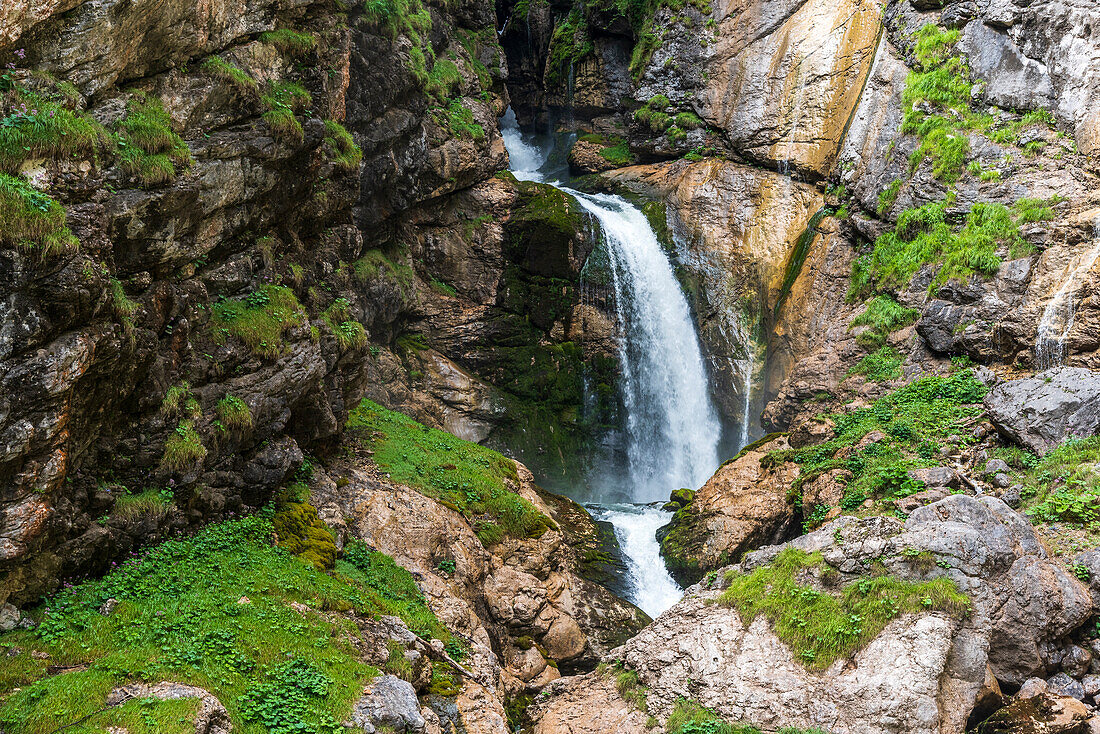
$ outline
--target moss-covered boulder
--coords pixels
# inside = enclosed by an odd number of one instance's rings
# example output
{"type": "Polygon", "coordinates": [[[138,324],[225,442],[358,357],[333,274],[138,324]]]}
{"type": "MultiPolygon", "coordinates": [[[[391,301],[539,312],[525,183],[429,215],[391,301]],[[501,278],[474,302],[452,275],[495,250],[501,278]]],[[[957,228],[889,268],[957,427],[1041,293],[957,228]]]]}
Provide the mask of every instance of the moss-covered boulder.
{"type": "Polygon", "coordinates": [[[596,240],[592,235],[595,223],[575,199],[550,185],[533,182],[516,182],[519,196],[514,213],[504,225],[506,256],[530,275],[552,278],[574,279],[578,276],[596,240]]]}
{"type": "Polygon", "coordinates": [[[799,471],[791,465],[763,466],[761,460],[769,450],[786,448],[788,442],[783,435],[764,444],[748,447],[733,460],[722,465],[699,491],[679,490],[673,493],[673,500],[679,506],[671,522],[657,532],[663,557],[670,572],[683,586],[699,581],[706,572],[737,561],[742,554],[758,547],[783,541],[795,523],[796,505],[789,491],[799,471]]]}

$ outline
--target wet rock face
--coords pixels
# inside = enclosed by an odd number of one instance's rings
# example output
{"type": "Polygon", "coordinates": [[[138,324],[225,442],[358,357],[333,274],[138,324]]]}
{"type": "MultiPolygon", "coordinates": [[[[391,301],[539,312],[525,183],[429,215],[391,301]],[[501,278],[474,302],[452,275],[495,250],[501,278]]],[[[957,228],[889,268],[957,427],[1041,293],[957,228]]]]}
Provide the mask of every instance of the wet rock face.
{"type": "Polygon", "coordinates": [[[1100,433],[1100,375],[1088,369],[1066,367],[1042,372],[1031,378],[1003,382],[993,388],[986,399],[985,406],[996,427],[1012,440],[1041,455],[1061,444],[1068,438],[1084,438],[1100,433]]]}

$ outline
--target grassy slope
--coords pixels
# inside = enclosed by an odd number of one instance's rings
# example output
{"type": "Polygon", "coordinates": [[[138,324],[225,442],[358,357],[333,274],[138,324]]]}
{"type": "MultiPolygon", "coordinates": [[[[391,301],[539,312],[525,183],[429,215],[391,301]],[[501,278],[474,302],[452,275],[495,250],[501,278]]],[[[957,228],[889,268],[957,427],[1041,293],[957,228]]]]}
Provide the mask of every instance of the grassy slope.
{"type": "Polygon", "coordinates": [[[272,523],[264,512],[259,515],[210,526],[192,538],[169,541],[119,566],[101,580],[85,582],[59,593],[37,610],[38,628],[0,635],[0,696],[0,727],[13,734],[45,734],[92,714],[86,723],[66,729],[69,733],[101,731],[108,725],[124,726],[131,731],[190,731],[194,702],[136,702],[102,712],[107,693],[124,682],[172,680],[200,686],[212,692],[227,707],[236,732],[333,732],[376,669],[362,662],[348,638],[355,625],[349,618],[320,612],[352,612],[362,615],[395,614],[421,635],[454,641],[427,607],[411,575],[384,555],[352,544],[332,574],[323,572],[271,544],[272,523]],[[118,599],[118,607],[107,617],[97,611],[107,598],[118,599]],[[78,666],[72,671],[50,675],[46,666],[78,666]],[[290,607],[294,601],[311,609],[304,616],[290,607]]]}

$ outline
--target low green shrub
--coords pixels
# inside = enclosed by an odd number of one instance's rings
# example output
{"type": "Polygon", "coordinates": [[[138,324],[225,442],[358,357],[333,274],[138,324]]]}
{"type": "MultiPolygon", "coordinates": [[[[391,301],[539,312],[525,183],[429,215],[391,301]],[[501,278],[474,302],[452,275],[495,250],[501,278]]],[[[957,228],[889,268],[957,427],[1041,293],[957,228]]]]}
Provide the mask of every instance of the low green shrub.
{"type": "Polygon", "coordinates": [[[883,346],[877,350],[865,356],[853,367],[848,371],[848,375],[861,375],[873,382],[883,382],[901,377],[901,367],[903,363],[903,357],[893,347],[883,346]]]}

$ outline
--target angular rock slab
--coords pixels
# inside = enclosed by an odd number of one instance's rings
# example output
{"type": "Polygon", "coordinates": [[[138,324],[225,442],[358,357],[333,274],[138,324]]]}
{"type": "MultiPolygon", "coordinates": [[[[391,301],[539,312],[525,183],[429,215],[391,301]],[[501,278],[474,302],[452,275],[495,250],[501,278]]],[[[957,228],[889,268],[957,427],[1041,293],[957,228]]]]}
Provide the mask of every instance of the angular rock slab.
{"type": "Polygon", "coordinates": [[[424,734],[426,722],[420,711],[420,707],[415,690],[411,684],[392,675],[386,674],[375,679],[367,685],[361,697],[356,703],[345,725],[368,734],[373,734],[380,729],[407,734],[424,734]]]}
{"type": "Polygon", "coordinates": [[[1034,377],[1004,382],[994,387],[986,397],[984,404],[992,422],[1003,434],[1041,456],[1070,438],[1084,438],[1100,433],[1100,373],[1085,368],[1061,367],[1038,373],[1034,377]]]}

